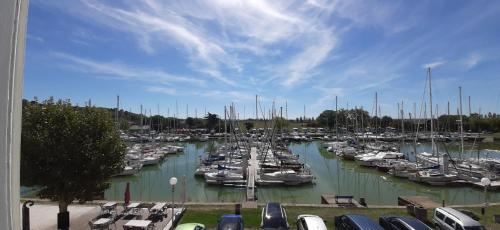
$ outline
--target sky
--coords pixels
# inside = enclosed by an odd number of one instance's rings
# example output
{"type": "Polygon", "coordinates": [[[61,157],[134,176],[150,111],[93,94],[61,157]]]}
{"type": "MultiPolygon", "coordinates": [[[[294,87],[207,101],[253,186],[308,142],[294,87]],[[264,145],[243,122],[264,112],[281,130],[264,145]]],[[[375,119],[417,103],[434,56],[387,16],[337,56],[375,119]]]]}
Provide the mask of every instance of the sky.
{"type": "Polygon", "coordinates": [[[75,104],[83,105],[90,99],[95,106],[116,107],[116,95],[120,96],[122,109],[139,113],[141,104],[147,113],[184,117],[202,117],[205,112],[223,114],[224,106],[233,103],[241,119],[255,116],[255,95],[259,95],[259,117],[267,113],[274,101],[277,111],[283,106],[283,115],[292,118],[303,116],[315,117],[324,109],[335,109],[335,98],[338,97],[338,108],[361,107],[374,114],[376,92],[381,115],[398,116],[398,103],[403,105],[405,117],[410,113],[422,114],[424,102],[430,108],[426,67],[432,67],[432,88],[434,112],[445,113],[449,101],[452,114],[456,114],[459,103],[459,85],[463,90],[463,113],[468,115],[468,99],[470,95],[472,112],[500,112],[500,1],[437,0],[407,1],[351,0],[347,1],[237,0],[212,0],[202,1],[180,0],[103,1],[85,0],[31,0],[29,8],[27,44],[25,64],[24,95],[26,99],[45,99],[49,97],[69,99],[75,104]]]}

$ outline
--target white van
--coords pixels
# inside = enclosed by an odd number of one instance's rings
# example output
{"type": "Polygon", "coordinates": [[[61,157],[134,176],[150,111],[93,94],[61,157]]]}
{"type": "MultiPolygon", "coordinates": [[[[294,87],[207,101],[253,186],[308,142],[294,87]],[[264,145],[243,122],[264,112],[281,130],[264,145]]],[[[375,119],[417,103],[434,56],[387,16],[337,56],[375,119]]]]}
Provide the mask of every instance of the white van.
{"type": "Polygon", "coordinates": [[[486,230],[479,222],[475,220],[461,212],[452,208],[442,207],[440,208],[436,208],[434,213],[433,220],[436,229],[441,230],[486,230]]]}

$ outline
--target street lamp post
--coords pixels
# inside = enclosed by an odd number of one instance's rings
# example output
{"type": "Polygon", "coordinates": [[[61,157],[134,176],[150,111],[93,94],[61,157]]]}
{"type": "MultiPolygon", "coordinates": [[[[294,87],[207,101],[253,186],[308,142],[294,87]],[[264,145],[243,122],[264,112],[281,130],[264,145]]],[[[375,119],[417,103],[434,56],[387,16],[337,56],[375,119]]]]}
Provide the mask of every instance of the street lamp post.
{"type": "Polygon", "coordinates": [[[169,181],[170,184],[172,188],[172,219],[171,217],[172,224],[172,228],[174,224],[174,215],[175,217],[174,209],[174,196],[175,186],[177,183],[177,178],[175,177],[171,177],[169,181]]]}
{"type": "Polygon", "coordinates": [[[485,177],[481,179],[481,183],[484,187],[484,202],[483,213],[485,221],[486,221],[486,207],[488,206],[487,195],[487,189],[488,187],[491,183],[490,179],[486,177],[485,177]]]}

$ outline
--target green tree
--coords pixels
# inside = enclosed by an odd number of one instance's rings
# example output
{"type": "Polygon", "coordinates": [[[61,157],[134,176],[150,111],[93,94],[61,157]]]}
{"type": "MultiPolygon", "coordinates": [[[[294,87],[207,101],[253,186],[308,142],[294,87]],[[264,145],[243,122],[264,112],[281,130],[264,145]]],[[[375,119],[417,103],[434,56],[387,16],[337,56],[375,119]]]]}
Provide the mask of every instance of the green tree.
{"type": "Polygon", "coordinates": [[[386,128],[391,126],[393,122],[393,119],[391,117],[387,116],[383,116],[381,119],[381,126],[382,128],[386,128]]]}
{"type": "Polygon", "coordinates": [[[21,184],[28,186],[35,186],[40,188],[38,194],[39,198],[47,198],[58,202],[62,221],[69,223],[69,214],[66,207],[75,200],[82,203],[100,196],[109,186],[108,178],[122,170],[125,147],[117,132],[108,110],[91,107],[80,108],[71,106],[68,100],[55,102],[50,99],[41,103],[35,102],[23,104],[21,151],[21,184]]]}
{"type": "Polygon", "coordinates": [[[276,127],[276,128],[280,130],[284,129],[287,125],[287,120],[283,118],[278,118],[280,117],[276,118],[275,117],[276,127]]]}
{"type": "Polygon", "coordinates": [[[191,117],[186,118],[186,121],[185,121],[188,128],[193,128],[195,125],[195,119],[191,117]]]}
{"type": "Polygon", "coordinates": [[[218,124],[219,120],[220,120],[216,114],[214,114],[208,113],[208,114],[205,119],[206,119],[206,128],[207,126],[208,130],[212,130],[215,129],[218,124]]]}
{"type": "Polygon", "coordinates": [[[252,122],[249,121],[245,122],[245,127],[247,131],[249,131],[254,127],[254,123],[252,122]]]}
{"type": "Polygon", "coordinates": [[[316,121],[319,125],[323,127],[327,127],[330,129],[332,129],[335,125],[335,111],[329,110],[325,110],[320,114],[316,120],[316,121]]]}

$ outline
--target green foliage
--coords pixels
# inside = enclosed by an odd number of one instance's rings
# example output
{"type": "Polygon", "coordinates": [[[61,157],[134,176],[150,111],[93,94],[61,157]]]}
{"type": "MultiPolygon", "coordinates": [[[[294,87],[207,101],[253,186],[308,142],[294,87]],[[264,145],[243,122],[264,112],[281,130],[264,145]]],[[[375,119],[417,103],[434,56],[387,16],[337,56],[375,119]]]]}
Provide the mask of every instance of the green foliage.
{"type": "Polygon", "coordinates": [[[370,126],[370,117],[367,111],[360,109],[355,109],[347,110],[341,109],[337,111],[330,110],[326,110],[321,113],[316,120],[317,125],[323,127],[327,127],[330,129],[335,128],[336,121],[339,128],[347,125],[353,127],[356,122],[358,123],[358,127],[362,127],[362,122],[364,127],[370,126]]]}
{"type": "Polygon", "coordinates": [[[275,118],[276,125],[276,129],[281,130],[285,128],[288,122],[287,123],[286,119],[277,117],[278,118],[275,118]]]}
{"type": "Polygon", "coordinates": [[[185,122],[188,128],[191,128],[195,126],[195,119],[191,117],[187,117],[185,122]]]}
{"type": "Polygon", "coordinates": [[[249,121],[248,121],[246,122],[245,123],[245,127],[247,131],[252,130],[250,129],[254,128],[254,123],[249,121]]]}
{"type": "Polygon", "coordinates": [[[218,125],[218,124],[220,120],[218,116],[216,114],[208,113],[209,114],[205,117],[206,121],[206,126],[208,129],[209,130],[215,130],[218,125]]]}
{"type": "Polygon", "coordinates": [[[393,119],[391,117],[387,116],[383,116],[381,119],[380,123],[382,128],[386,128],[391,126],[393,122],[393,119]]]}
{"type": "Polygon", "coordinates": [[[23,103],[21,151],[21,184],[27,186],[36,186],[40,188],[39,197],[59,201],[62,212],[71,201],[76,200],[83,202],[94,199],[110,186],[108,182],[110,176],[122,170],[125,147],[114,126],[114,122],[107,110],[90,107],[72,107],[69,101],[54,101],[50,99],[41,103],[35,102],[23,103]]]}

